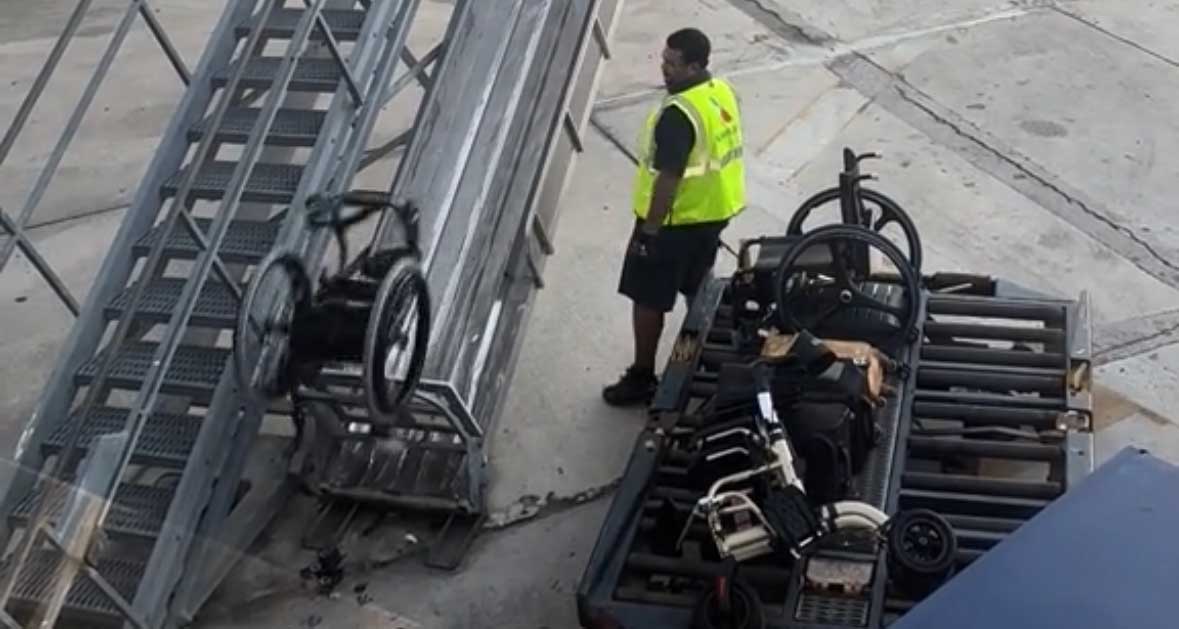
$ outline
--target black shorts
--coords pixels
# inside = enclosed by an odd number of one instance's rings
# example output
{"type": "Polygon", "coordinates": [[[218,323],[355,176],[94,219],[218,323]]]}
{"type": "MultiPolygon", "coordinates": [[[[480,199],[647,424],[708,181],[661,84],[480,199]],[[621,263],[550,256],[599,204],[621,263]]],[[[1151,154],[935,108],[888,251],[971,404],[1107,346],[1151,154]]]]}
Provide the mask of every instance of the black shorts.
{"type": "MultiPolygon", "coordinates": [[[[668,312],[673,309],[678,293],[693,299],[702,284],[709,276],[718,256],[721,232],[727,226],[726,222],[662,228],[650,246],[648,255],[644,257],[627,254],[622,271],[618,290],[637,304],[661,312],[668,312]]],[[[642,224],[636,221],[635,232],[642,224]]]]}

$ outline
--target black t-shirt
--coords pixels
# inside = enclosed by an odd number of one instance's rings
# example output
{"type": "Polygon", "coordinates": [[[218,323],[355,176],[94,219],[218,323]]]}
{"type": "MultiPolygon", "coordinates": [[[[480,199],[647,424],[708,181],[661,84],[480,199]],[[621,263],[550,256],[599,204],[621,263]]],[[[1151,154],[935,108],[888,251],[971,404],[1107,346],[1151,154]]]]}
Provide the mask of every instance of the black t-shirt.
{"type": "MultiPolygon", "coordinates": [[[[654,134],[655,146],[654,166],[656,170],[682,176],[685,170],[691,151],[696,139],[693,127],[686,114],[678,107],[673,106],[665,108],[656,126],[654,134]]],[[[670,91],[673,95],[692,88],[712,78],[707,74],[674,87],[670,91]]]]}

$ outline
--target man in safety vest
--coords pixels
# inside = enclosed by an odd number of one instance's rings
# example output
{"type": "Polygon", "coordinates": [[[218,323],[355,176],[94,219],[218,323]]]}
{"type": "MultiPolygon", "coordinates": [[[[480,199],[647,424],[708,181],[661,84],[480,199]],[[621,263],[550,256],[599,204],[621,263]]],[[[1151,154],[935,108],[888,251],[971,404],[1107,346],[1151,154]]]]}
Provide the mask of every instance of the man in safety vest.
{"type": "Polygon", "coordinates": [[[682,29],[668,36],[662,56],[662,71],[667,93],[649,117],[639,139],[637,171],[632,204],[637,220],[627,250],[618,291],[633,301],[634,361],[620,380],[604,389],[603,398],[612,405],[648,404],[656,388],[655,359],[666,313],[672,310],[678,294],[683,294],[690,305],[702,283],[709,278],[717,256],[722,231],[745,207],[745,193],[742,126],[737,97],[729,84],[709,74],[710,41],[697,29],[682,29]]]}

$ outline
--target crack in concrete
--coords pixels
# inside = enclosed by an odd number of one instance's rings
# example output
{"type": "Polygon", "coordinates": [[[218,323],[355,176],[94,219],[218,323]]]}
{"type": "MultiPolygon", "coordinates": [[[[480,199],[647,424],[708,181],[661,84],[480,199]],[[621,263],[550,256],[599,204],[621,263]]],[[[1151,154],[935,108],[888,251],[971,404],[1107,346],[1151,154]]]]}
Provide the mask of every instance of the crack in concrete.
{"type": "Polygon", "coordinates": [[[573,509],[593,503],[610,495],[621,483],[623,477],[619,476],[608,482],[587,488],[573,494],[557,496],[554,492],[550,492],[543,498],[533,494],[523,495],[504,509],[489,515],[486,522],[482,528],[483,532],[496,532],[523,524],[535,522],[555,516],[573,509]]]}
{"type": "Polygon", "coordinates": [[[762,0],[729,0],[730,4],[764,26],[772,32],[788,42],[819,47],[823,47],[837,41],[835,37],[807,23],[799,16],[792,13],[787,17],[785,9],[768,7],[762,0]]]}
{"type": "Polygon", "coordinates": [[[942,127],[1016,171],[1014,176],[1000,171],[991,160],[981,160],[967,147],[957,146],[926,131],[930,138],[958,153],[970,162],[1082,231],[1100,243],[1119,253],[1142,271],[1173,288],[1179,288],[1179,264],[1172,261],[1131,229],[1122,225],[1094,207],[1095,203],[1084,199],[1079,191],[1067,190],[1064,183],[1010,147],[999,148],[997,142],[985,138],[986,134],[941,105],[933,98],[906,81],[903,76],[889,71],[861,53],[854,52],[840,57],[828,64],[829,69],[866,96],[920,129],[920,124],[905,114],[905,108],[942,127]],[[1020,184],[1019,179],[1029,180],[1081,212],[1094,222],[1087,228],[1077,224],[1077,214],[1057,206],[1047,199],[1037,199],[1026,184],[1020,184]],[[881,97],[893,92],[899,101],[881,97]]]}
{"type": "Polygon", "coordinates": [[[1119,35],[1092,21],[1080,15],[1064,9],[1056,3],[1051,3],[1049,8],[1053,11],[1082,24],[1106,36],[1169,65],[1179,68],[1179,62],[1173,59],[1140,44],[1126,37],[1119,35]]]}

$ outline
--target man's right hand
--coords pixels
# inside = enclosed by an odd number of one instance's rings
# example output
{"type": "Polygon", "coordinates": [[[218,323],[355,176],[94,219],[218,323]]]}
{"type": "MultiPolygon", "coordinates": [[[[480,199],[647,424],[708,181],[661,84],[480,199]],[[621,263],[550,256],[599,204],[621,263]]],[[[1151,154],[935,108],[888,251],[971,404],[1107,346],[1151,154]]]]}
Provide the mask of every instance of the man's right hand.
{"type": "Polygon", "coordinates": [[[628,255],[640,257],[649,257],[653,254],[653,249],[656,238],[655,235],[648,232],[640,228],[636,230],[632,236],[628,249],[628,255]]]}

